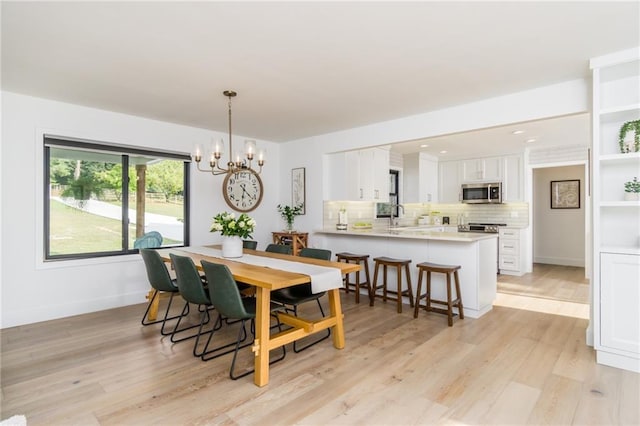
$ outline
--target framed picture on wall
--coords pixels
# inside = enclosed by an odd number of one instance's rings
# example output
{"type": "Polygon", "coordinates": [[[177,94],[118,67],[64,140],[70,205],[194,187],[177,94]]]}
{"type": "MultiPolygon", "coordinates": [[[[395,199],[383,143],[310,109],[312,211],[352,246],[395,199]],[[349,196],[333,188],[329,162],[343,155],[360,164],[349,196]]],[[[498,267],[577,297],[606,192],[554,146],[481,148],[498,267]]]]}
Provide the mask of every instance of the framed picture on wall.
{"type": "Polygon", "coordinates": [[[306,212],[305,187],[305,168],[293,168],[292,171],[292,180],[291,184],[292,188],[292,206],[294,207],[300,205],[302,205],[301,213],[303,216],[306,212]]]}
{"type": "Polygon", "coordinates": [[[552,209],[580,209],[580,180],[562,180],[560,181],[551,181],[550,204],[552,209]]]}

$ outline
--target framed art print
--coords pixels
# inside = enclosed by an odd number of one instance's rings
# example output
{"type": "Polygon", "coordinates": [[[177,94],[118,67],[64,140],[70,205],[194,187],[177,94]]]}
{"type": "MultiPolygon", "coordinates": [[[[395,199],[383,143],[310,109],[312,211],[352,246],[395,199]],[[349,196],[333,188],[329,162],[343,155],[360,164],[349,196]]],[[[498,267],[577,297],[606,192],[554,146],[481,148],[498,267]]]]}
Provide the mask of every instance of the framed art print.
{"type": "Polygon", "coordinates": [[[580,180],[562,180],[560,181],[551,181],[551,201],[551,209],[580,209],[580,180]]]}
{"type": "Polygon", "coordinates": [[[305,215],[306,211],[305,188],[305,168],[293,168],[292,171],[292,206],[302,205],[302,209],[301,214],[305,215]]]}

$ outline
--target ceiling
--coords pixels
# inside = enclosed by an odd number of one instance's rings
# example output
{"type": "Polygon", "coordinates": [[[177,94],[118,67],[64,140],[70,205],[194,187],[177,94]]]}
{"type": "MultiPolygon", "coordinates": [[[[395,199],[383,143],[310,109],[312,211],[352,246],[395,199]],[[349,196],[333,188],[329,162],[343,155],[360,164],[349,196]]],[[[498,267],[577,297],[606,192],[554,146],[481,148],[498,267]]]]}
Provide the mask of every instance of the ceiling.
{"type": "MultiPolygon", "coordinates": [[[[2,89],[15,92],[213,130],[227,131],[225,88],[239,92],[233,103],[233,133],[278,143],[427,112],[500,95],[589,76],[589,58],[640,45],[640,2],[579,2],[121,2],[2,2],[2,89]]],[[[507,129],[487,129],[480,135],[469,134],[446,136],[448,144],[482,140],[504,139],[504,143],[519,143],[507,129]]],[[[534,135],[543,140],[546,132],[561,125],[550,121],[547,129],[543,123],[533,123],[525,136],[534,135]]],[[[575,119],[589,123],[585,118],[570,117],[568,125],[575,126],[575,119]]],[[[567,129],[555,129],[556,134],[567,135],[567,129]]]]}

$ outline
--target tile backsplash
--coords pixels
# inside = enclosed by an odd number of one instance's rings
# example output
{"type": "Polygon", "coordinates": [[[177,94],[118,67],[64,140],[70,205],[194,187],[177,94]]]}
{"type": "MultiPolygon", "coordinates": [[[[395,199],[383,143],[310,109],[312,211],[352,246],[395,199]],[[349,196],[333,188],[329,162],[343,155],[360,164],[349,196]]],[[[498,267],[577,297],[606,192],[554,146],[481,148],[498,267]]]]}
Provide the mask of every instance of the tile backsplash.
{"type": "MultiPolygon", "coordinates": [[[[462,217],[465,223],[473,222],[494,223],[504,223],[510,226],[525,227],[529,226],[529,210],[528,203],[508,203],[496,205],[471,205],[458,203],[454,204],[426,203],[406,203],[399,219],[398,224],[402,226],[418,225],[419,216],[428,214],[432,216],[449,217],[451,225],[457,225],[458,217],[462,217]]],[[[389,225],[389,218],[376,219],[375,214],[376,203],[372,202],[344,201],[324,201],[323,212],[323,227],[327,229],[334,229],[338,222],[339,210],[346,209],[349,224],[360,222],[372,223],[374,227],[385,227],[389,225]]]]}

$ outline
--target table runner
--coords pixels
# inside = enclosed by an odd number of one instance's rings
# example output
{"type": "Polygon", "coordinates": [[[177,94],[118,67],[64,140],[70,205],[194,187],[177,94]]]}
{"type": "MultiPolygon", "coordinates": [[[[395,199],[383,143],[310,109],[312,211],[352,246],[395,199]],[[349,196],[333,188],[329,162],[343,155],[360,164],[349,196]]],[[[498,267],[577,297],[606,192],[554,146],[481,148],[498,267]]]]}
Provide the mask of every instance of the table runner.
{"type": "Polygon", "coordinates": [[[274,258],[245,254],[239,258],[223,258],[221,250],[208,247],[197,246],[195,247],[182,247],[181,250],[197,254],[219,258],[247,264],[298,273],[310,276],[311,285],[313,293],[318,293],[329,290],[342,287],[342,276],[339,269],[274,258]]]}

